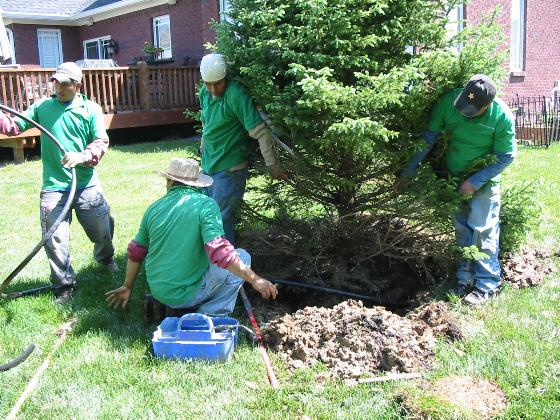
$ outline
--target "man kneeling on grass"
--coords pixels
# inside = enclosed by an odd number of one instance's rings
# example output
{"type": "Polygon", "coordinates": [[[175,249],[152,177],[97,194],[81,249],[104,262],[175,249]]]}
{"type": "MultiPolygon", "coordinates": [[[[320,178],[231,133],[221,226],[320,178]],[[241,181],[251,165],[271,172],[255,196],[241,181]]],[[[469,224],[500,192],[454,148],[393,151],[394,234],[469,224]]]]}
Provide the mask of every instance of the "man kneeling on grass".
{"type": "Polygon", "coordinates": [[[198,189],[212,185],[212,178],[199,173],[199,164],[193,159],[172,158],[167,172],[155,172],[167,179],[167,194],[149,206],[143,217],[138,233],[128,247],[128,262],[124,286],[106,293],[108,305],[117,308],[120,304],[124,308],[128,302],[142,262],[145,258],[146,278],[152,294],[158,301],[173,308],[188,308],[197,312],[214,315],[224,315],[233,311],[239,290],[245,280],[265,299],[277,297],[277,289],[271,282],[259,276],[250,269],[250,256],[244,249],[236,249],[225,239],[220,211],[216,202],[198,189]]]}

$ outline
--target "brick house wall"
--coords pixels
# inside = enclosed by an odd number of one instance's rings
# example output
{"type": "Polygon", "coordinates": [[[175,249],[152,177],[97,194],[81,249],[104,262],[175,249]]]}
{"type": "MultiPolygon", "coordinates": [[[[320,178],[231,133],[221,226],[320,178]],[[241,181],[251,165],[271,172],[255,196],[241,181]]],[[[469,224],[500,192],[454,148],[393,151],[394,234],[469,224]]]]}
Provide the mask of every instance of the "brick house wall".
{"type": "Polygon", "coordinates": [[[17,63],[27,66],[39,66],[39,57],[37,35],[37,28],[61,29],[61,35],[64,61],[75,61],[83,58],[83,41],[99,37],[110,36],[119,43],[119,52],[114,54],[113,59],[121,66],[127,66],[132,57],[144,56],[143,46],[145,42],[153,42],[152,18],[169,14],[170,20],[173,63],[168,64],[173,66],[189,64],[197,64],[206,51],[204,47],[205,42],[215,42],[215,33],[210,24],[211,19],[219,19],[219,5],[218,0],[213,1],[203,0],[179,0],[173,5],[167,4],[95,22],[91,26],[71,27],[18,24],[7,26],[13,29],[17,63]]]}
{"type": "MultiPolygon", "coordinates": [[[[509,60],[506,64],[508,71],[508,75],[502,89],[502,97],[510,98],[516,95],[525,96],[549,96],[556,80],[560,80],[560,38],[558,34],[558,27],[560,20],[560,1],[540,0],[526,0],[525,38],[525,50],[524,71],[521,76],[509,73],[509,60]]],[[[501,7],[501,13],[497,21],[504,27],[504,33],[507,40],[503,48],[509,48],[511,27],[511,0],[471,0],[466,7],[466,13],[467,25],[479,22],[483,13],[488,13],[494,9],[497,4],[501,7]]]]}
{"type": "Polygon", "coordinates": [[[14,42],[15,54],[17,63],[22,65],[40,67],[37,31],[37,29],[61,29],[61,37],[63,57],[64,61],[74,61],[81,58],[81,49],[79,39],[79,29],[75,27],[38,25],[20,24],[11,24],[6,27],[12,29],[14,36],[14,42]]]}
{"type": "MultiPolygon", "coordinates": [[[[170,15],[172,54],[174,61],[173,65],[195,64],[205,53],[204,44],[209,41],[214,42],[215,35],[208,22],[213,18],[218,19],[218,3],[205,0],[179,0],[175,5],[163,5],[96,22],[91,26],[84,26],[80,28],[80,47],[85,40],[109,35],[119,43],[119,51],[112,57],[119,65],[126,66],[131,58],[144,55],[143,48],[144,42],[153,42],[152,25],[152,18],[164,15],[170,15]]],[[[82,51],[79,58],[83,58],[82,51]]]]}

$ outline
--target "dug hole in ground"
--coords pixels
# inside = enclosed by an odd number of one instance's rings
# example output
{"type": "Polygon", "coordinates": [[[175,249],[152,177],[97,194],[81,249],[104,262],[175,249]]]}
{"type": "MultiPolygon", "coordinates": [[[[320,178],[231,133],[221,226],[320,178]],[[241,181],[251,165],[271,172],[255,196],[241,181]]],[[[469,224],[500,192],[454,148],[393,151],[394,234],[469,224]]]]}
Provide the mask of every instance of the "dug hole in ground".
{"type": "MultiPolygon", "coordinates": [[[[429,292],[417,290],[406,304],[383,307],[307,289],[281,286],[278,301],[263,301],[255,296],[252,300],[259,320],[264,324],[263,335],[270,350],[276,353],[286,364],[289,369],[309,367],[322,363],[329,371],[319,374],[318,379],[329,377],[341,379],[350,384],[362,378],[399,373],[421,373],[430,370],[435,354],[436,338],[452,341],[463,340],[463,333],[448,304],[443,301],[434,301],[429,292]]],[[[452,377],[431,383],[421,380],[417,384],[439,398],[453,404],[466,407],[482,418],[495,415],[505,407],[505,394],[492,382],[466,377],[452,377]]],[[[531,250],[523,250],[517,253],[502,256],[503,279],[513,288],[533,287],[541,284],[545,275],[553,271],[549,254],[531,250]]],[[[344,282],[338,282],[337,288],[345,288],[344,282]]],[[[404,283],[411,284],[410,279],[405,279],[404,283]]],[[[413,405],[410,399],[404,403],[413,405]]]]}

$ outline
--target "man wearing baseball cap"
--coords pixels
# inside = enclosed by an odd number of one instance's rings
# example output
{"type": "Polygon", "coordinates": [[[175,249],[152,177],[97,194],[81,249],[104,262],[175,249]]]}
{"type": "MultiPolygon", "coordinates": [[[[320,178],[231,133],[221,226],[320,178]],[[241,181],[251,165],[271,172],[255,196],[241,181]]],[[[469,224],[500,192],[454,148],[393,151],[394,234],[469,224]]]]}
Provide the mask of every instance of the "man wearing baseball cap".
{"type": "Polygon", "coordinates": [[[515,133],[515,119],[509,107],[501,100],[496,97],[496,84],[491,78],[483,74],[477,74],[470,79],[463,89],[455,89],[441,97],[434,107],[424,138],[427,144],[426,148],[413,157],[400,176],[409,178],[432,148],[442,132],[450,137],[445,160],[448,172],[464,179],[459,189],[460,193],[470,196],[468,210],[455,214],[454,219],[457,244],[462,247],[475,246],[489,257],[478,261],[460,261],[457,273],[457,285],[453,292],[468,304],[474,306],[484,303],[497,295],[501,284],[501,271],[498,257],[499,249],[499,223],[500,201],[499,174],[513,161],[516,152],[515,133]],[[494,162],[479,170],[472,171],[474,164],[490,156],[495,156],[494,162]]]}
{"type": "Polygon", "coordinates": [[[200,70],[204,85],[199,93],[199,98],[203,128],[201,149],[202,153],[201,165],[204,172],[212,177],[214,181],[213,185],[207,189],[208,194],[217,201],[222,213],[225,235],[231,243],[235,243],[234,216],[242,200],[248,175],[248,136],[258,140],[260,149],[269,173],[274,179],[283,180],[287,175],[282,171],[275,153],[273,136],[266,126],[257,110],[253,100],[239,83],[227,78],[227,69],[224,57],[220,54],[208,54],[201,59],[200,70]]]}
{"type": "MultiPolygon", "coordinates": [[[[114,259],[114,249],[112,241],[114,223],[95,168],[108,148],[109,141],[101,108],[95,103],[87,99],[79,93],[82,77],[82,70],[74,62],[67,62],[59,65],[51,78],[53,85],[53,94],[51,98],[36,102],[24,112],[28,118],[40,124],[52,133],[66,151],[62,153],[46,135],[41,132],[41,158],[43,165],[43,180],[40,198],[41,227],[44,234],[59,216],[67,200],[71,184],[71,168],[76,167],[77,189],[72,208],[75,212],[79,222],[94,245],[94,258],[110,272],[116,272],[120,270],[114,259]]],[[[58,302],[64,301],[71,297],[77,276],[72,268],[69,243],[71,215],[71,210],[44,246],[49,260],[52,281],[58,302]]],[[[0,116],[0,131],[7,135],[16,135],[30,128],[31,124],[18,117],[13,118],[3,113],[0,116]]]]}
{"type": "Polygon", "coordinates": [[[239,290],[245,280],[265,299],[277,297],[277,289],[272,283],[253,272],[250,267],[250,255],[244,250],[234,248],[224,235],[219,208],[214,200],[202,193],[199,189],[212,186],[212,178],[200,172],[198,162],[193,159],[172,158],[166,172],[155,171],[167,180],[167,193],[148,207],[142,219],[138,233],[128,247],[128,261],[125,281],[121,287],[106,293],[106,299],[110,306],[124,308],[128,302],[142,262],[145,268],[146,278],[153,296],[157,301],[173,308],[189,308],[194,311],[214,315],[225,315],[233,311],[239,290]]]}

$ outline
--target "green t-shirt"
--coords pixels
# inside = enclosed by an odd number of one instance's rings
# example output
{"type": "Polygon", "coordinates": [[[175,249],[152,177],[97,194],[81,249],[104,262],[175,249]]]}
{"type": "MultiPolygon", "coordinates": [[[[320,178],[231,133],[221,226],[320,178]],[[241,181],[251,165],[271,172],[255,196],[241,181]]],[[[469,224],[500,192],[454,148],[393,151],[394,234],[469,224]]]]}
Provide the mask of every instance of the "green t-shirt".
{"type": "Polygon", "coordinates": [[[181,305],[192,297],[209,265],[209,260],[203,245],[224,235],[220,211],[216,202],[196,188],[185,186],[175,186],[169,190],[167,194],[149,206],[144,215],[135,241],[148,249],[145,264],[146,278],[153,296],[159,301],[172,307],[181,305]]]}
{"type": "Polygon", "coordinates": [[[203,124],[203,149],[201,167],[208,175],[228,169],[248,160],[247,137],[247,132],[255,128],[263,122],[253,100],[239,83],[235,81],[228,81],[226,88],[222,96],[213,98],[204,85],[199,93],[199,98],[201,110],[201,117],[203,124]]]}
{"type": "MultiPolygon", "coordinates": [[[[71,152],[83,152],[87,145],[97,138],[108,138],[103,115],[100,106],[86,98],[79,93],[69,105],[59,102],[55,96],[33,104],[23,115],[38,123],[52,133],[66,151],[71,152]]],[[[41,157],[43,165],[43,190],[59,191],[70,189],[71,177],[71,170],[62,166],[60,162],[64,155],[47,135],[41,132],[40,138],[41,142],[41,157]]],[[[96,170],[92,167],[77,166],[76,171],[78,189],[97,184],[96,170]]],[[[16,116],[15,121],[21,131],[29,129],[33,125],[16,116]]]]}
{"type": "Polygon", "coordinates": [[[444,95],[436,104],[432,112],[428,128],[431,131],[440,132],[445,131],[450,137],[446,159],[447,169],[453,174],[464,174],[476,160],[484,158],[490,154],[507,153],[514,153],[516,148],[515,137],[515,119],[509,107],[501,100],[496,98],[485,112],[480,116],[471,118],[463,116],[454,106],[455,99],[461,93],[463,89],[456,89],[444,95]]]}

